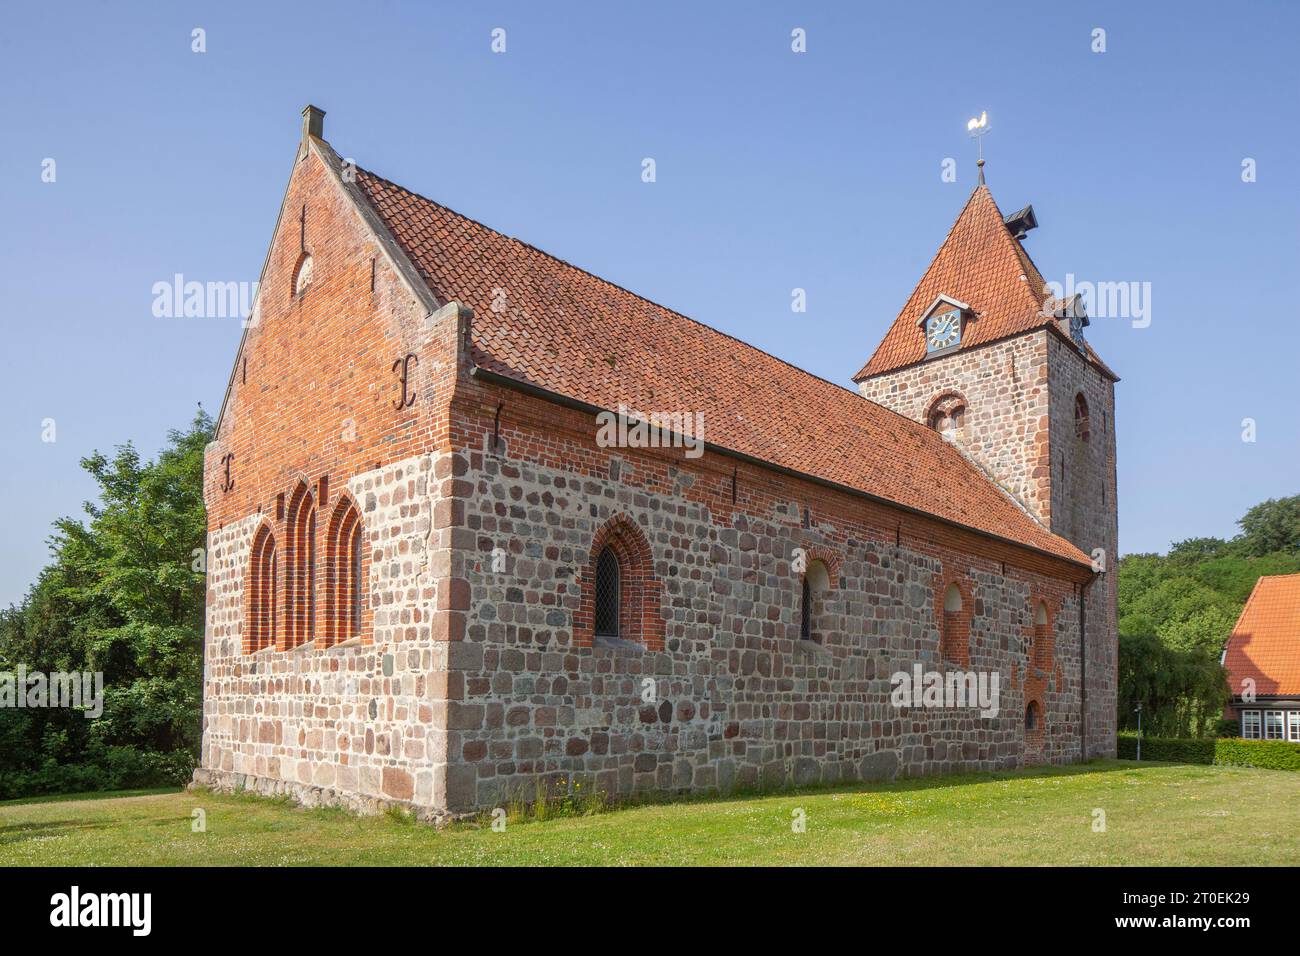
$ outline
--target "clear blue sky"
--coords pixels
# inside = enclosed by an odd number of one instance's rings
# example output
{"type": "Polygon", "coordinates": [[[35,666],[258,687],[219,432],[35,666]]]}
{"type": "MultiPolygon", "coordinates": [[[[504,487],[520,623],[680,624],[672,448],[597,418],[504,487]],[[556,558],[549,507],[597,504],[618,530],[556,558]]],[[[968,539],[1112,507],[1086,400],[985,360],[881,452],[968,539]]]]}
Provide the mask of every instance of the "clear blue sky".
{"type": "Polygon", "coordinates": [[[1234,534],[1234,520],[1260,499],[1300,492],[1295,286],[1300,245],[1298,7],[1293,3],[937,4],[540,4],[261,3],[55,3],[13,5],[0,38],[0,291],[5,323],[0,376],[0,488],[3,504],[0,603],[19,599],[46,560],[49,527],[94,491],[77,459],[129,440],[149,455],[202,404],[218,409],[240,332],[237,320],[153,318],[151,286],[178,273],[202,281],[257,280],[307,101],[327,109],[326,136],[343,157],[825,377],[848,384],[898,311],[974,184],[974,144],[964,134],[967,117],[989,110],[988,181],[1005,212],[1033,202],[1042,226],[1026,242],[1046,278],[1151,282],[1152,325],[1140,330],[1119,319],[1093,321],[1089,339],[1117,372],[1121,550],[1162,550],[1184,536],[1234,534]],[[807,289],[808,313],[790,312],[791,288],[807,289]],[[940,181],[944,157],[960,161],[957,184],[940,181]],[[808,53],[790,52],[792,28],[807,30],[808,53]],[[1258,442],[1241,442],[1242,418],[1258,420],[1258,442]],[[507,53],[490,52],[492,28],[506,29],[507,53]],[[642,158],[657,160],[658,182],[641,182],[642,158]],[[207,53],[191,53],[192,28],[206,29],[207,53]],[[1244,157],[1257,160],[1258,182],[1240,181],[1244,157]],[[40,181],[44,158],[57,160],[57,183],[40,181]],[[56,419],[57,442],[41,442],[42,419],[56,419]],[[1093,28],[1106,29],[1106,53],[1090,51],[1093,28]]]}

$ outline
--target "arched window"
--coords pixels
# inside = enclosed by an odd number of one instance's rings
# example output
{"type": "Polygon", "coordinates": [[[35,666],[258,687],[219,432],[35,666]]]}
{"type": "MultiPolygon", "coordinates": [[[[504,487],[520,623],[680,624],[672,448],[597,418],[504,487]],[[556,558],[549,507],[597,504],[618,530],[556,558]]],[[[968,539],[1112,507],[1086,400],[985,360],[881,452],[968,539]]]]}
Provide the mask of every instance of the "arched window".
{"type": "Polygon", "coordinates": [[[1030,656],[1033,666],[1044,671],[1051,670],[1054,650],[1051,616],[1044,601],[1039,600],[1035,606],[1032,645],[1030,656]]]}
{"type": "Polygon", "coordinates": [[[293,282],[293,297],[302,296],[312,281],[314,264],[313,259],[309,254],[303,253],[296,267],[293,282]]]}
{"type": "Polygon", "coordinates": [[[335,507],[328,530],[325,554],[326,558],[327,611],[324,637],[328,645],[332,645],[361,636],[363,597],[362,530],[359,510],[350,496],[343,495],[335,507]]]}
{"type": "Polygon", "coordinates": [[[1035,747],[1041,744],[1044,731],[1042,710],[1041,706],[1037,700],[1032,700],[1027,703],[1025,714],[1025,739],[1028,746],[1035,747]]]}
{"type": "Polygon", "coordinates": [[[932,402],[926,415],[926,424],[932,429],[950,439],[962,438],[967,410],[965,399],[957,393],[948,393],[938,397],[932,402]]]}
{"type": "Polygon", "coordinates": [[[595,635],[602,637],[619,638],[621,583],[621,571],[618,559],[612,548],[607,546],[601,550],[596,563],[595,597],[595,635]]]}
{"type": "Polygon", "coordinates": [[[942,589],[940,623],[940,645],[942,659],[965,667],[969,662],[969,645],[970,623],[972,612],[969,596],[958,582],[950,582],[942,589]]]}
{"type": "Polygon", "coordinates": [[[1088,441],[1090,434],[1090,420],[1088,403],[1082,393],[1077,393],[1075,400],[1074,408],[1075,428],[1076,436],[1083,441],[1088,441]]]}
{"type": "Polygon", "coordinates": [[[800,628],[799,635],[801,640],[822,643],[824,635],[821,630],[825,626],[820,620],[822,613],[822,603],[828,591],[832,586],[831,572],[824,560],[819,557],[809,560],[802,578],[798,612],[800,628]]]}
{"type": "Polygon", "coordinates": [[[651,650],[663,650],[665,622],[661,606],[662,586],[655,572],[649,543],[637,522],[627,514],[617,514],[597,530],[593,538],[588,565],[583,570],[580,581],[581,599],[573,620],[574,646],[592,646],[598,639],[637,643],[651,650]]]}
{"type": "Polygon", "coordinates": [[[314,500],[305,484],[300,483],[291,499],[288,511],[286,559],[286,648],[292,648],[315,639],[316,581],[316,510],[314,500]]]}
{"type": "Polygon", "coordinates": [[[267,647],[273,646],[277,638],[278,559],[274,534],[268,524],[263,524],[256,533],[251,552],[249,571],[245,586],[246,619],[245,624],[244,649],[246,653],[252,653],[267,647]]]}

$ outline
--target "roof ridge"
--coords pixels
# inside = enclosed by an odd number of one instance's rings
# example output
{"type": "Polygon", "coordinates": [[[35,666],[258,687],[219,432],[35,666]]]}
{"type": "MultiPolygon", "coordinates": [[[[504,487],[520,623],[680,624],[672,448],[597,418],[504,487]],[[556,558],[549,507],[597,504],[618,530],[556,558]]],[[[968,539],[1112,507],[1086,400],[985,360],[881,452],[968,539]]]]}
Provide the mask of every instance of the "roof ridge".
{"type": "Polygon", "coordinates": [[[564,266],[575,270],[605,285],[609,286],[747,348],[760,353],[803,375],[830,386],[865,401],[870,401],[853,389],[803,368],[754,344],[658,302],[532,244],[507,234],[435,200],[409,189],[370,170],[357,166],[358,171],[389,185],[412,197],[431,204],[496,235],[530,249],[564,266]]]}
{"type": "MultiPolygon", "coordinates": [[[[445,298],[459,298],[476,309],[490,307],[493,280],[520,281],[525,324],[489,313],[476,323],[475,348],[484,348],[485,369],[500,364],[506,378],[596,407],[653,402],[661,379],[671,397],[721,416],[715,447],[885,502],[1086,568],[1088,559],[1076,546],[1037,522],[1008,491],[926,425],[724,331],[665,306],[361,167],[358,194],[377,216],[384,230],[419,266],[419,280],[445,298]],[[622,371],[589,379],[586,369],[615,344],[614,334],[642,333],[664,351],[646,375],[622,371]],[[959,489],[952,503],[931,502],[927,475],[953,468],[959,489]],[[716,365],[717,385],[694,381],[689,372],[716,365]],[[784,416],[764,424],[774,410],[784,416]],[[561,362],[554,348],[568,348],[561,362]]],[[[990,225],[987,213],[978,220],[986,233],[990,225]]]]}

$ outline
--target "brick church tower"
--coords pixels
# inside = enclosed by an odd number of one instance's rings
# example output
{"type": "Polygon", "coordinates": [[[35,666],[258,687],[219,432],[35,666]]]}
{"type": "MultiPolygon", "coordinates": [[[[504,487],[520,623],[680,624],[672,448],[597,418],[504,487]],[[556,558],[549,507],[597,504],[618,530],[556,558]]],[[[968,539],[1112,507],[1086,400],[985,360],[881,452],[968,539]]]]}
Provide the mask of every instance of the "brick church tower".
{"type": "MultiPolygon", "coordinates": [[[[1092,556],[1097,570],[1107,572],[1117,558],[1116,461],[1114,423],[1114,375],[1083,336],[1089,321],[1079,297],[1056,300],[1023,245],[1026,233],[1038,226],[1032,206],[1004,217],[983,181],[977,186],[906,303],[868,362],[854,378],[863,396],[940,432],[1044,527],[1092,556]]],[[[1086,608],[1090,652],[1088,664],[1113,680],[1117,657],[1117,595],[1115,575],[1103,572],[1089,587],[1086,608]]],[[[1113,727],[1114,714],[1100,710],[1088,715],[1091,727],[1113,727]]]]}

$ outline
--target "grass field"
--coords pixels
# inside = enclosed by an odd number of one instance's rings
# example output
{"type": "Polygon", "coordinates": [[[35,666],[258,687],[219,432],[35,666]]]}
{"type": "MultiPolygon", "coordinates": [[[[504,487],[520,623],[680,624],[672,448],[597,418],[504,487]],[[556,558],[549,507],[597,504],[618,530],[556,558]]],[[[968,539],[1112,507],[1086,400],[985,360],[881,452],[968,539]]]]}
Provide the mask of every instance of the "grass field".
{"type": "Polygon", "coordinates": [[[1239,768],[1104,761],[1085,766],[917,780],[771,795],[632,807],[585,816],[508,824],[504,832],[465,823],[439,831],[392,816],[359,818],[339,810],[308,810],[252,796],[170,792],[0,803],[0,865],[37,865],[925,865],[1051,864],[1300,865],[1300,774],[1239,768]],[[205,810],[206,832],[192,832],[193,809],[205,810]],[[805,833],[791,828],[798,809],[806,816],[805,833]],[[1105,813],[1105,832],[1094,832],[1095,810],[1105,813]]]}

